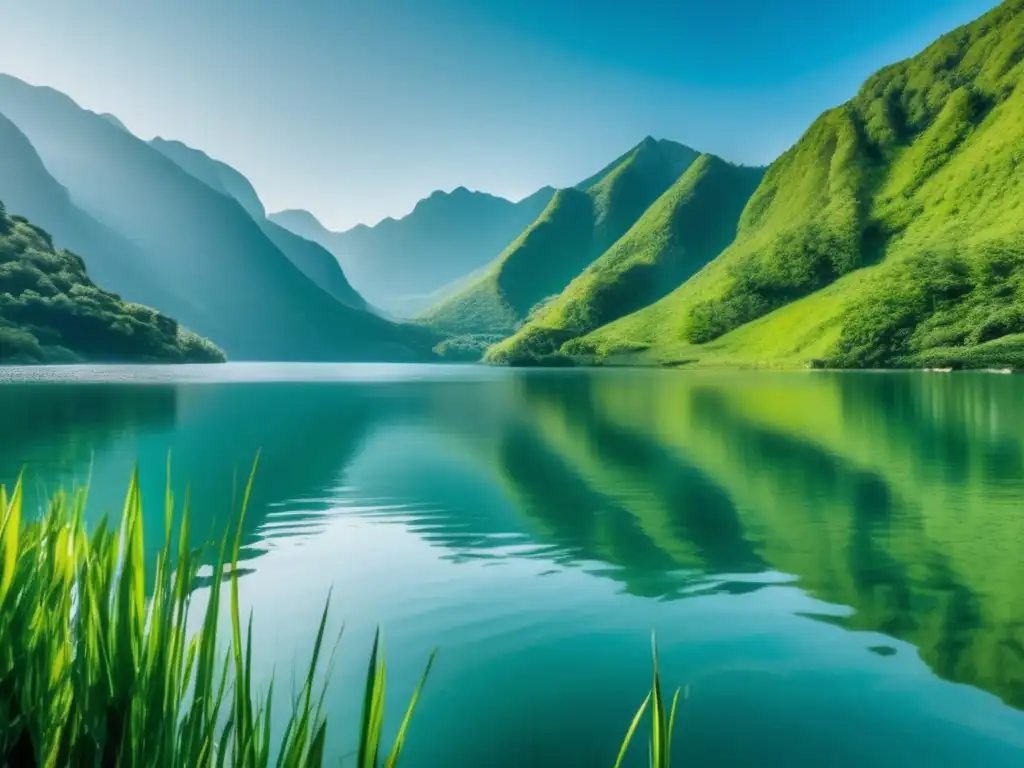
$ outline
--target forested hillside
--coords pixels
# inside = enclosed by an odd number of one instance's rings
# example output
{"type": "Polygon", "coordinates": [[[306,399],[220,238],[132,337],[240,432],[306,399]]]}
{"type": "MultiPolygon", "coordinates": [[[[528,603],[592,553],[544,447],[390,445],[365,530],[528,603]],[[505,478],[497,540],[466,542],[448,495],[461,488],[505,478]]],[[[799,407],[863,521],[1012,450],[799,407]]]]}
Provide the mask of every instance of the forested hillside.
{"type": "Polygon", "coordinates": [[[219,362],[224,360],[224,354],[210,342],[183,328],[174,320],[142,305],[125,302],[118,296],[95,285],[88,276],[82,259],[71,252],[55,249],[50,234],[21,217],[9,214],[0,202],[0,363],[80,362],[219,362]]]}

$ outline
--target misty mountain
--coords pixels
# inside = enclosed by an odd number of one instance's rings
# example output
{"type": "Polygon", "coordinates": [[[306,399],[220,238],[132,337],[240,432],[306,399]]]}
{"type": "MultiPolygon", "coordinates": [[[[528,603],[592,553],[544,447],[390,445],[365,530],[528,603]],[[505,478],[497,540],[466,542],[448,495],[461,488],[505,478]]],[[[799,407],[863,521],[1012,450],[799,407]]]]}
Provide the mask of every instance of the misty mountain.
{"type": "Polygon", "coordinates": [[[323,290],[342,303],[358,309],[366,309],[366,303],[348,282],[336,258],[319,244],[296,234],[266,218],[264,207],[251,183],[239,172],[230,166],[178,141],[169,141],[158,137],[148,143],[197,179],[216,191],[238,202],[276,247],[311,280],[323,290]]]}
{"type": "Polygon", "coordinates": [[[398,219],[388,218],[373,226],[361,225],[341,233],[328,231],[309,211],[294,210],[271,214],[270,219],[301,236],[318,242],[336,255],[351,283],[369,302],[399,316],[409,316],[437,301],[439,291],[490,262],[527,226],[540,214],[554,195],[554,189],[546,187],[516,203],[500,197],[459,187],[451,192],[437,191],[419,202],[411,213],[398,219]]]}
{"type": "MultiPolygon", "coordinates": [[[[212,189],[156,149],[53,89],[34,87],[12,77],[0,75],[0,109],[27,137],[51,175],[66,189],[77,207],[139,248],[139,267],[168,293],[168,304],[155,306],[220,346],[233,359],[298,360],[416,360],[427,355],[423,332],[390,323],[367,312],[345,306],[315,285],[272,241],[236,200],[212,189]]],[[[83,252],[87,265],[100,255],[83,252]]]]}

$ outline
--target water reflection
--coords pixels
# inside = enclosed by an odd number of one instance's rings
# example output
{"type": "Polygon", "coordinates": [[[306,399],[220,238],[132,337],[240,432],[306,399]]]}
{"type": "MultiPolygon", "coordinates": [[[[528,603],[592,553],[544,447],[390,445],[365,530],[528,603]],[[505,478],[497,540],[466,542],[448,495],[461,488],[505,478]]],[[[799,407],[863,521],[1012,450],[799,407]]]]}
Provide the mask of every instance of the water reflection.
{"type": "MultiPolygon", "coordinates": [[[[852,629],[879,632],[913,645],[936,675],[989,691],[1024,709],[1024,392],[1020,378],[975,376],[784,374],[685,374],[651,371],[562,371],[344,382],[303,381],[126,385],[6,385],[0,388],[0,410],[7,432],[0,450],[0,478],[9,481],[26,462],[30,479],[43,488],[93,473],[94,509],[116,509],[132,464],[139,457],[146,497],[159,498],[166,455],[171,453],[179,498],[188,486],[198,532],[218,531],[256,452],[262,454],[246,532],[249,558],[294,536],[312,536],[339,514],[405,525],[453,560],[539,558],[614,580],[629,594],[666,600],[717,592],[739,595],[792,576],[803,590],[828,603],[853,609],[818,618],[852,629]],[[488,478],[475,485],[445,467],[427,469],[403,458],[405,447],[417,441],[488,478]],[[370,441],[383,441],[391,457],[378,482],[354,483],[348,472],[370,441]],[[513,514],[505,514],[498,499],[510,500],[513,514]]],[[[892,646],[875,645],[872,652],[889,655],[892,646]]]]}
{"type": "MultiPolygon", "coordinates": [[[[796,575],[801,586],[820,599],[855,609],[849,618],[833,619],[852,629],[878,631],[914,644],[937,675],[985,688],[1018,707],[1024,706],[1024,466],[1022,455],[1024,408],[1020,382],[979,376],[948,380],[918,375],[652,376],[595,377],[559,387],[544,379],[523,380],[521,403],[530,410],[537,437],[558,460],[534,446],[527,455],[544,456],[544,488],[564,481],[550,474],[561,468],[575,500],[594,515],[605,505],[627,513],[646,539],[644,564],[716,572],[766,568],[796,575]]],[[[581,515],[564,516],[539,490],[529,495],[523,512],[565,524],[581,515]]],[[[589,546],[587,551],[630,571],[629,562],[619,548],[589,546]]],[[[580,543],[596,541],[592,516],[576,530],[580,543]]],[[[502,471],[527,486],[524,468],[505,465],[502,471]]]]}

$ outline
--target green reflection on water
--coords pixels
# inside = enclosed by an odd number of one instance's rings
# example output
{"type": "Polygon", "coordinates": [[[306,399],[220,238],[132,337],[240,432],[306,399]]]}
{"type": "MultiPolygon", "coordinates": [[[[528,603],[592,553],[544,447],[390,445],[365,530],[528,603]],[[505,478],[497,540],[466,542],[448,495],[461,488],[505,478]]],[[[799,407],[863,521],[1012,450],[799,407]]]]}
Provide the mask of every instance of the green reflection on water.
{"type": "Polygon", "coordinates": [[[773,572],[792,575],[803,590],[824,601],[852,608],[849,617],[819,617],[852,629],[876,631],[913,644],[936,675],[986,690],[1024,709],[1024,380],[1019,377],[852,374],[776,374],[570,371],[512,372],[500,377],[361,382],[112,385],[38,384],[0,386],[0,410],[6,430],[0,450],[0,477],[8,482],[28,463],[28,486],[38,499],[57,485],[83,481],[92,472],[92,511],[116,508],[133,462],[138,457],[147,494],[159,493],[169,450],[180,498],[188,485],[199,534],[221,530],[233,497],[232,477],[243,478],[259,449],[261,467],[246,532],[250,559],[282,535],[314,535],[347,488],[346,471],[368,440],[385,429],[410,429],[486,471],[495,490],[515,500],[515,519],[496,517],[483,495],[440,478],[412,478],[415,467],[394,466],[397,503],[355,495],[374,518],[394,516],[454,557],[530,557],[577,565],[641,598],[678,599],[694,593],[750,591],[765,583],[745,575],[773,572]]]}

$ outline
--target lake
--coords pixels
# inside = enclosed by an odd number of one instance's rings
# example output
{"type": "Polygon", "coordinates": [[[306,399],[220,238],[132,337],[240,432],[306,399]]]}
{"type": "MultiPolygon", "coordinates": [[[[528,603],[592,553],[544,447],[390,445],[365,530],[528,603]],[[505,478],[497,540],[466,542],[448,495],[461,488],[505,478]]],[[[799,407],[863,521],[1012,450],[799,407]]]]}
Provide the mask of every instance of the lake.
{"type": "MultiPolygon", "coordinates": [[[[404,766],[611,766],[625,730],[649,687],[651,631],[657,632],[664,685],[690,687],[675,734],[679,765],[900,766],[1019,766],[1024,763],[1024,377],[981,374],[696,372],[656,370],[515,370],[450,366],[228,364],[208,367],[85,367],[0,370],[0,481],[10,484],[24,466],[27,497],[35,505],[52,490],[90,481],[90,516],[118,509],[136,459],[149,509],[147,548],[156,551],[168,454],[179,500],[188,486],[195,530],[219,536],[230,523],[233,496],[260,451],[259,469],[245,529],[242,599],[254,611],[259,673],[285,679],[305,660],[329,589],[333,632],[345,626],[328,695],[333,756],[347,755],[356,737],[346,724],[359,705],[364,667],[375,625],[384,627],[392,727],[433,647],[439,654],[409,735],[404,766]]],[[[631,765],[643,765],[647,746],[639,739],[631,765]]]]}

